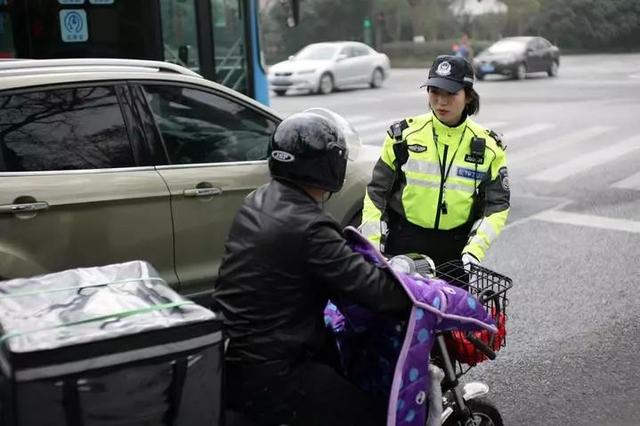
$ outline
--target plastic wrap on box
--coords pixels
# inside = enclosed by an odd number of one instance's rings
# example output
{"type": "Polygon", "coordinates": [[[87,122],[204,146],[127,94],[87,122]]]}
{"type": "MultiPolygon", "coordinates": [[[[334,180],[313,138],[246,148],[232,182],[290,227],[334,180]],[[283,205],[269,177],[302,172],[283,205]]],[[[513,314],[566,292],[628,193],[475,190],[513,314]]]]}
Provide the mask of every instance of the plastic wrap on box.
{"type": "Polygon", "coordinates": [[[93,268],[82,268],[30,278],[0,282],[0,369],[2,373],[0,413],[1,424],[26,426],[67,424],[74,426],[195,425],[217,425],[220,415],[220,392],[223,348],[221,322],[212,312],[182,297],[168,287],[151,265],[142,260],[93,268]]]}

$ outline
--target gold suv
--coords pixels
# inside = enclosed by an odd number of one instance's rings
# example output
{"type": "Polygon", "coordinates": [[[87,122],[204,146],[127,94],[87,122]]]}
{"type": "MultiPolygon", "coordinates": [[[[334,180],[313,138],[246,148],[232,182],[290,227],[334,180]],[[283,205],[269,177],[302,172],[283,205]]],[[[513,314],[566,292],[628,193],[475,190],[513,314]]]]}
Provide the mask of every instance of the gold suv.
{"type": "MultiPolygon", "coordinates": [[[[152,263],[175,289],[196,300],[211,291],[224,250],[223,243],[234,214],[247,194],[270,179],[266,159],[268,139],[281,118],[276,112],[239,93],[205,79],[187,69],[165,62],[105,59],[60,59],[48,60],[0,61],[0,279],[17,278],[72,268],[101,265],[138,259],[152,263]]],[[[329,201],[327,208],[345,225],[357,219],[364,192],[378,150],[353,145],[344,189],[329,201]]]]}

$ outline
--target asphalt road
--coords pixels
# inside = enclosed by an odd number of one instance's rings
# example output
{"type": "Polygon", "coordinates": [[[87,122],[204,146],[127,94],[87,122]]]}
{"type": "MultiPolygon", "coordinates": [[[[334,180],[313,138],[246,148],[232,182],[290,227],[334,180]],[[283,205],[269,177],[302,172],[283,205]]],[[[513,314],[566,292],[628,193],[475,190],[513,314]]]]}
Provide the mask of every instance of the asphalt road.
{"type": "MultiPolygon", "coordinates": [[[[503,134],[508,154],[513,207],[507,228],[492,248],[485,264],[514,278],[515,285],[510,294],[508,344],[495,361],[476,368],[466,379],[480,378],[492,387],[492,398],[503,413],[506,425],[640,425],[640,55],[563,56],[558,78],[532,74],[525,81],[511,81],[498,77],[475,83],[482,100],[477,121],[503,134]]],[[[426,69],[396,70],[379,90],[353,89],[322,96],[302,94],[272,99],[272,107],[286,114],[317,106],[330,108],[351,120],[366,144],[381,145],[386,127],[397,119],[426,112],[426,94],[418,87],[426,76],[426,69]]]]}

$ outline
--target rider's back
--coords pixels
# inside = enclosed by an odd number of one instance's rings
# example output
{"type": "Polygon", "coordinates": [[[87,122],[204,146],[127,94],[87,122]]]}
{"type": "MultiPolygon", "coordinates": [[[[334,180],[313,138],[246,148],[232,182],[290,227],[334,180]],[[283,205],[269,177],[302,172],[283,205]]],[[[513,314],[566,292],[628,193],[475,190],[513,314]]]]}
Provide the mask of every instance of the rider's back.
{"type": "Polygon", "coordinates": [[[311,238],[333,238],[340,235],[340,227],[306,192],[291,184],[275,180],[250,194],[237,214],[225,246],[226,252],[221,266],[214,296],[216,303],[226,319],[226,325],[230,341],[226,356],[227,362],[258,363],[273,360],[297,359],[305,355],[305,351],[321,350],[327,335],[322,315],[318,315],[327,303],[329,294],[323,286],[314,284],[314,278],[305,267],[311,238]]]}

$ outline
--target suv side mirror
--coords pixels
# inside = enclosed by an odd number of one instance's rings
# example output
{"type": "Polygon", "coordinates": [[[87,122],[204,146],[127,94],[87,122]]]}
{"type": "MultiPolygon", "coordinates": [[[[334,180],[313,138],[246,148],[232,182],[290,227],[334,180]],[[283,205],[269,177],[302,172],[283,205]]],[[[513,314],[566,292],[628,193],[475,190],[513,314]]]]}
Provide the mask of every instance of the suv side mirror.
{"type": "Polygon", "coordinates": [[[292,61],[295,57],[294,55],[290,55],[288,58],[289,61],[292,61]]]}
{"type": "Polygon", "coordinates": [[[348,56],[345,54],[339,54],[336,59],[337,62],[347,59],[348,56]]]}

